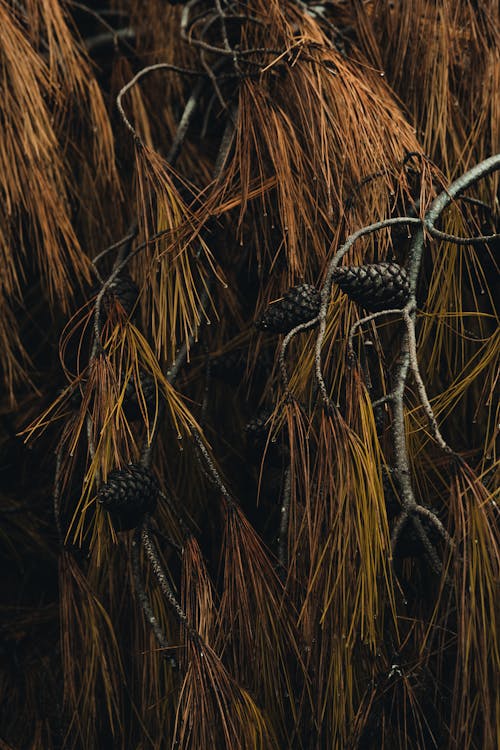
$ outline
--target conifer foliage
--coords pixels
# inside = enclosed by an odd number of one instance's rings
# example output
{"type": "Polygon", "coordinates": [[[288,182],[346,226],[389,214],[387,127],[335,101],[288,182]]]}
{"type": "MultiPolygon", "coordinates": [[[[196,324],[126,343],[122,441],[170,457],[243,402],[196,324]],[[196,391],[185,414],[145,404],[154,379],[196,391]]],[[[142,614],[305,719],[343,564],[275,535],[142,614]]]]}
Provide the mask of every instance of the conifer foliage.
{"type": "Polygon", "coordinates": [[[500,137],[500,20],[497,0],[442,1],[174,0],[0,0],[0,557],[0,748],[54,749],[195,750],[492,749],[500,745],[498,582],[500,578],[500,523],[498,505],[498,284],[500,137]]]}

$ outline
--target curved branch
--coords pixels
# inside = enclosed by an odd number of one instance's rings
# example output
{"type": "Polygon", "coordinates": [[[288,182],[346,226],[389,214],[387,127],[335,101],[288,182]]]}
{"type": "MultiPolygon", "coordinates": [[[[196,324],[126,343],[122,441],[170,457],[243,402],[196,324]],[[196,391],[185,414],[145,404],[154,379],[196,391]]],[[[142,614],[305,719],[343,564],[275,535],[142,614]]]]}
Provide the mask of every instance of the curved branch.
{"type": "Polygon", "coordinates": [[[321,304],[319,316],[320,327],[316,341],[316,352],[315,357],[316,377],[324,403],[328,405],[330,401],[322,373],[321,364],[321,351],[326,330],[326,318],[331,295],[334,273],[341,260],[359,238],[384,228],[406,224],[417,224],[421,227],[422,223],[420,219],[411,217],[398,217],[377,222],[363,228],[352,234],[335,254],[329,264],[323,285],[321,289],[321,304]]]}
{"type": "Polygon", "coordinates": [[[441,231],[432,226],[426,225],[426,228],[429,234],[435,239],[449,242],[460,246],[479,245],[500,239],[500,234],[486,235],[480,235],[473,237],[461,237],[441,231]]]}
{"type": "Polygon", "coordinates": [[[289,385],[289,381],[285,358],[286,350],[292,339],[299,333],[315,326],[319,320],[319,316],[317,316],[312,319],[296,326],[285,336],[282,343],[279,358],[279,364],[282,378],[284,383],[285,391],[288,391],[289,385]]]}
{"type": "Polygon", "coordinates": [[[415,529],[423,546],[428,559],[435,573],[442,574],[443,566],[420,520],[415,513],[409,513],[404,509],[398,518],[391,535],[391,547],[393,556],[402,531],[407,522],[411,519],[415,529]]]}
{"type": "Polygon", "coordinates": [[[428,420],[435,439],[443,451],[449,454],[453,454],[454,452],[441,435],[438,424],[429,400],[423,380],[420,373],[417,355],[417,350],[414,321],[409,310],[405,309],[403,314],[407,329],[408,341],[408,352],[411,370],[415,380],[420,399],[428,420]]]}
{"type": "Polygon", "coordinates": [[[186,614],[179,603],[171,587],[159,557],[155,543],[151,536],[149,514],[146,514],[139,530],[140,538],[146,555],[151,565],[154,574],[166,599],[174,611],[180,623],[186,627],[189,632],[191,631],[186,614]]]}
{"type": "MultiPolygon", "coordinates": [[[[170,649],[171,646],[159,622],[154,613],[143,584],[140,570],[139,549],[141,538],[141,528],[136,528],[134,535],[131,552],[132,568],[136,595],[157,641],[162,649],[166,651],[170,649]]],[[[165,652],[165,656],[173,670],[178,667],[175,657],[165,652]]]]}
{"type": "Polygon", "coordinates": [[[408,274],[410,285],[410,295],[415,298],[417,282],[420,269],[426,231],[430,233],[441,214],[462,192],[490,174],[500,169],[500,154],[496,154],[475,166],[456,180],[434,200],[424,218],[424,224],[414,237],[410,246],[409,257],[408,274]]]}
{"type": "Polygon", "coordinates": [[[348,338],[348,357],[354,357],[353,339],[357,329],[366,323],[386,315],[397,314],[404,315],[404,309],[398,308],[394,308],[372,313],[356,321],[351,327],[348,338]]]}
{"type": "Polygon", "coordinates": [[[213,481],[229,504],[233,506],[235,502],[225,485],[217,469],[213,460],[208,451],[198,430],[193,427],[192,430],[192,434],[197,447],[204,461],[206,467],[213,481]]]}
{"type": "Polygon", "coordinates": [[[135,129],[127,117],[122,104],[123,97],[131,88],[137,84],[140,79],[152,72],[159,70],[170,70],[181,74],[206,77],[204,72],[195,70],[182,68],[168,63],[158,63],[142,69],[126,84],[122,88],[119,92],[116,98],[116,104],[119,112],[125,125],[132,134],[135,140],[142,143],[135,129]]]}

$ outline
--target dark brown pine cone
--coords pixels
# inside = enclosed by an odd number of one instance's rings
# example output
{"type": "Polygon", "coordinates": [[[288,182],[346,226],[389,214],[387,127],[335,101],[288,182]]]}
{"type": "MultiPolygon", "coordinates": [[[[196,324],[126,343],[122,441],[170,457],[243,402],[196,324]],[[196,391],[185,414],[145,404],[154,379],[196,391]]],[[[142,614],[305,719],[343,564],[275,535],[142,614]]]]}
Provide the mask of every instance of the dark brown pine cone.
{"type": "Polygon", "coordinates": [[[107,290],[107,294],[120,303],[127,316],[130,316],[134,309],[138,300],[139,292],[138,287],[128,273],[121,273],[113,280],[107,290]]]}
{"type": "MultiPolygon", "coordinates": [[[[137,391],[135,382],[132,377],[127,383],[125,391],[124,404],[124,409],[125,415],[129,421],[144,420],[144,416],[142,411],[144,404],[137,391]]],[[[149,421],[154,417],[156,406],[157,392],[154,378],[147,373],[140,373],[140,384],[147,412],[149,421]]],[[[161,394],[158,389],[158,400],[161,400],[161,394]]]]}
{"type": "Polygon", "coordinates": [[[138,464],[131,464],[124,468],[112,471],[109,475],[106,483],[100,489],[97,496],[98,501],[110,515],[114,526],[117,531],[122,531],[134,528],[139,525],[145,513],[153,512],[156,506],[159,490],[158,482],[150,470],[138,464]]]}
{"type": "Polygon", "coordinates": [[[298,325],[309,321],[317,316],[320,310],[321,300],[320,292],[313,286],[308,284],[300,284],[289,289],[283,298],[274,303],[270,304],[260,319],[255,324],[258,329],[275,333],[287,333],[298,325]]]}
{"type": "Polygon", "coordinates": [[[388,309],[399,309],[405,306],[409,296],[409,281],[405,270],[400,265],[390,262],[381,262],[375,264],[356,266],[346,266],[335,269],[333,279],[349,298],[356,302],[370,312],[376,312],[388,309]]]}

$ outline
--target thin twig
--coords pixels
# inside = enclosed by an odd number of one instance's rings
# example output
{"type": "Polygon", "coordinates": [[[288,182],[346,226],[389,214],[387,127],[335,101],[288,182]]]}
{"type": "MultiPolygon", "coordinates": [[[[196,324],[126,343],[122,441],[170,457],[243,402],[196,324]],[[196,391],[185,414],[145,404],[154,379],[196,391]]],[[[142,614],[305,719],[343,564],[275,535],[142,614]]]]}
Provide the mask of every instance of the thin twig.
{"type": "Polygon", "coordinates": [[[173,669],[177,669],[178,665],[175,657],[167,652],[171,646],[159,622],[154,613],[143,584],[140,567],[139,552],[139,548],[141,540],[141,529],[137,528],[134,533],[131,552],[132,568],[136,595],[158,643],[165,652],[165,657],[173,669]]]}
{"type": "Polygon", "coordinates": [[[291,467],[290,465],[285,469],[283,493],[281,507],[281,512],[280,527],[278,543],[278,559],[283,570],[286,570],[287,564],[288,529],[289,525],[289,519],[291,492],[291,467]]]}
{"type": "Polygon", "coordinates": [[[87,411],[86,418],[86,428],[88,448],[90,457],[90,463],[92,463],[94,459],[96,451],[94,438],[93,431],[93,426],[91,414],[87,411]]]}
{"type": "Polygon", "coordinates": [[[484,209],[491,215],[494,213],[492,207],[488,204],[481,200],[473,197],[460,195],[458,199],[476,207],[480,207],[484,209]]]}
{"type": "Polygon", "coordinates": [[[133,47],[127,43],[128,41],[135,40],[136,34],[135,30],[129,27],[122,28],[101,33],[84,39],[85,49],[90,53],[97,48],[103,46],[110,44],[117,48],[120,42],[133,51],[133,47]]]}
{"type": "MultiPolygon", "coordinates": [[[[433,229],[436,222],[444,210],[464,191],[479,181],[500,168],[500,153],[485,160],[474,167],[456,180],[434,200],[424,219],[425,230],[429,232],[433,229]]],[[[415,294],[420,269],[425,237],[424,226],[415,235],[411,244],[409,255],[410,260],[408,270],[411,295],[415,294]]]]}
{"type": "Polygon", "coordinates": [[[378,407],[382,406],[392,401],[394,397],[394,393],[392,391],[376,400],[372,401],[372,408],[374,409],[378,407]]]}
{"type": "Polygon", "coordinates": [[[445,241],[453,244],[466,246],[471,245],[481,245],[485,243],[496,241],[500,239],[500,234],[484,235],[480,235],[473,237],[462,237],[444,232],[435,228],[435,227],[426,225],[426,228],[429,234],[435,239],[445,241]]]}
{"type": "Polygon", "coordinates": [[[137,233],[137,226],[121,239],[106,248],[99,253],[92,259],[92,263],[94,268],[98,262],[108,254],[114,250],[132,241],[136,237],[137,233]]]}
{"type": "Polygon", "coordinates": [[[146,514],[139,532],[142,545],[154,573],[159,583],[161,589],[165,597],[175,612],[178,619],[188,630],[192,630],[189,625],[187,616],[177,600],[162,566],[154,540],[151,538],[149,514],[146,514]]]}
{"type": "MultiPolygon", "coordinates": [[[[209,63],[207,57],[206,50],[202,47],[200,50],[200,60],[212,84],[216,96],[220,103],[223,110],[228,111],[228,106],[219,87],[217,78],[212,67],[209,63]]],[[[217,16],[212,15],[207,18],[202,30],[202,35],[206,34],[211,25],[217,20],[217,16]]],[[[220,58],[217,62],[221,62],[220,58]]]]}
{"type": "Polygon", "coordinates": [[[404,394],[407,377],[410,365],[408,351],[408,334],[406,328],[401,343],[402,354],[396,378],[396,385],[393,392],[392,402],[393,408],[393,417],[390,429],[393,445],[393,463],[392,470],[398,484],[399,498],[405,514],[401,522],[396,524],[391,537],[391,545],[394,550],[403,527],[407,519],[411,518],[412,522],[436,573],[441,573],[442,566],[423,526],[415,512],[418,505],[414,493],[411,478],[411,469],[409,459],[404,416],[404,394]]]}
{"type": "MultiPolygon", "coordinates": [[[[253,48],[242,50],[235,50],[230,46],[229,42],[222,47],[209,44],[201,38],[194,38],[191,32],[194,24],[208,17],[209,23],[204,26],[201,36],[214,20],[218,20],[220,17],[209,12],[200,15],[190,24],[190,10],[197,5],[200,0],[190,0],[183,8],[180,25],[181,37],[186,43],[203,51],[215,53],[219,56],[233,57],[237,54],[237,60],[239,64],[243,63],[252,64],[262,68],[261,63],[242,59],[254,54],[280,54],[284,51],[265,48],[253,48]]],[[[225,19],[237,18],[236,19],[259,23],[259,20],[251,16],[231,16],[225,15],[225,19]]],[[[242,72],[238,72],[235,74],[238,78],[243,76],[242,72]]]]}
{"type": "Polygon", "coordinates": [[[222,36],[225,49],[232,54],[233,62],[234,67],[236,72],[240,73],[240,68],[236,51],[230,45],[227,31],[226,22],[226,15],[222,8],[220,0],[215,0],[215,6],[217,10],[218,15],[220,19],[221,23],[222,36]]]}
{"type": "Polygon", "coordinates": [[[427,519],[437,530],[441,535],[446,542],[452,547],[456,546],[455,545],[453,540],[444,526],[436,514],[428,508],[422,505],[418,505],[415,510],[415,512],[427,519]]]}
{"type": "Polygon", "coordinates": [[[203,72],[195,70],[182,68],[168,63],[158,63],[146,67],[142,69],[126,84],[121,89],[116,98],[116,104],[119,112],[125,125],[133,135],[135,140],[142,142],[125,113],[122,103],[123,96],[134,86],[137,84],[140,79],[152,72],[159,70],[168,70],[186,75],[199,76],[205,76],[203,72]]]}
{"type": "Polygon", "coordinates": [[[173,166],[177,160],[188,130],[199,103],[199,101],[204,89],[205,83],[202,78],[196,84],[187,102],[176,130],[173,142],[166,159],[169,164],[173,166]]]}
{"type": "Polygon", "coordinates": [[[356,321],[351,327],[348,338],[348,354],[350,358],[354,357],[353,339],[357,329],[366,323],[379,318],[382,316],[395,314],[404,315],[404,309],[400,308],[396,308],[392,309],[389,309],[373,313],[356,321]]]}
{"type": "Polygon", "coordinates": [[[281,347],[279,357],[279,363],[281,374],[285,389],[287,392],[289,388],[289,379],[285,361],[286,351],[291,341],[297,334],[314,326],[319,322],[319,316],[318,316],[304,323],[302,323],[292,329],[284,338],[281,347]]]}
{"type": "MultiPolygon", "coordinates": [[[[354,355],[353,340],[356,331],[360,326],[370,321],[389,314],[398,314],[402,316],[407,327],[408,339],[408,352],[410,360],[410,366],[416,382],[421,402],[429,422],[431,429],[436,441],[445,452],[449,453],[453,452],[443,438],[428,398],[418,365],[416,340],[414,323],[411,317],[411,305],[401,309],[390,309],[373,313],[355,322],[352,326],[349,334],[348,343],[348,356],[353,359],[354,355]]],[[[387,395],[373,403],[372,406],[374,408],[388,401],[391,396],[387,395]]]]}
{"type": "Polygon", "coordinates": [[[391,548],[393,556],[403,529],[407,522],[411,519],[412,522],[422,544],[431,566],[436,574],[441,574],[443,567],[441,562],[419,518],[413,513],[403,510],[397,520],[391,535],[391,548]]]}
{"type": "Polygon", "coordinates": [[[214,177],[215,183],[219,182],[222,176],[222,173],[226,165],[233,146],[235,134],[235,125],[238,115],[238,106],[232,106],[228,111],[228,116],[218,152],[214,168],[214,177]]]}
{"type": "Polygon", "coordinates": [[[425,412],[431,428],[434,438],[445,453],[454,453],[442,436],[435,416],[430,403],[423,380],[420,373],[417,356],[417,350],[415,330],[415,325],[411,316],[411,312],[406,308],[403,313],[408,335],[408,352],[410,363],[410,367],[416,383],[420,400],[425,412]]]}
{"type": "Polygon", "coordinates": [[[207,449],[199,432],[196,428],[192,428],[192,435],[195,443],[203,459],[205,465],[215,485],[217,486],[221,493],[232,507],[235,503],[235,502],[225,485],[216,467],[214,462],[207,449]]]}
{"type": "Polygon", "coordinates": [[[152,523],[150,529],[154,535],[156,539],[164,543],[175,551],[180,555],[184,554],[182,545],[178,544],[170,535],[163,531],[161,531],[155,519],[152,516],[151,521],[152,523]]]}

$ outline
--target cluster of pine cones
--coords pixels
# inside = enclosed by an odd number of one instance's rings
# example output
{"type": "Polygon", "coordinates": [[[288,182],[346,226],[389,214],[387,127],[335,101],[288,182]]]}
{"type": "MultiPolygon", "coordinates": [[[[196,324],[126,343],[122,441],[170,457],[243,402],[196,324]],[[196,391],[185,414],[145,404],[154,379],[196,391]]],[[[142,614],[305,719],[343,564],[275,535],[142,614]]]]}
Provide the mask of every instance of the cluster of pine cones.
{"type": "MultiPolygon", "coordinates": [[[[336,267],[333,277],[334,281],[348,297],[369,312],[377,312],[389,309],[402,309],[408,300],[410,289],[406,271],[398,264],[391,262],[382,262],[374,264],[355,266],[336,267]]],[[[260,330],[280,334],[286,334],[299,325],[311,322],[311,326],[320,313],[321,305],[321,294],[317,288],[308,284],[300,284],[289,289],[281,299],[269,305],[260,319],[256,321],[256,327],[260,330]]]]}
{"type": "MultiPolygon", "coordinates": [[[[116,531],[121,531],[137,527],[145,513],[154,512],[159,494],[158,482],[150,470],[138,464],[132,464],[124,468],[112,471],[107,481],[99,490],[98,500],[109,513],[116,531]]],[[[394,263],[382,262],[376,264],[340,267],[335,270],[334,281],[351,299],[370,312],[404,307],[409,295],[409,284],[405,269],[394,263]]],[[[282,299],[270,305],[256,324],[259,330],[285,334],[299,325],[314,321],[318,318],[321,307],[321,294],[317,288],[308,284],[299,284],[289,289],[282,299]]],[[[110,293],[116,296],[127,314],[132,312],[137,300],[137,289],[132,279],[119,277],[110,288],[110,293]]],[[[130,418],[139,418],[141,410],[134,384],[129,382],[126,393],[126,409],[130,418]]],[[[145,374],[141,379],[141,388],[148,411],[155,400],[156,389],[153,379],[145,374]]],[[[248,434],[259,433],[264,430],[261,418],[258,423],[248,425],[248,434]]]]}

